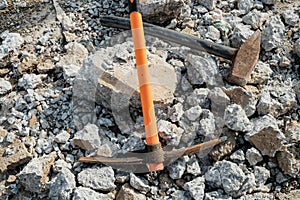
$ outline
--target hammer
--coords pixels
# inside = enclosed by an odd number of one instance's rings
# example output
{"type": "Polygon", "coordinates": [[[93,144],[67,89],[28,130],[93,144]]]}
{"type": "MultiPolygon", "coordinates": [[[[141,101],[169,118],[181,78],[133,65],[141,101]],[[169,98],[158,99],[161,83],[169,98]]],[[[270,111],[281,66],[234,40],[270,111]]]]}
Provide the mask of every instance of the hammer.
{"type": "MultiPolygon", "coordinates": [[[[203,51],[207,52],[216,56],[231,60],[233,63],[233,65],[227,79],[230,82],[242,86],[246,85],[250,77],[252,71],[256,65],[258,61],[260,51],[261,33],[259,30],[255,32],[238,48],[233,48],[198,38],[194,36],[189,35],[165,28],[160,27],[149,23],[144,23],[144,27],[145,33],[163,40],[179,44],[180,45],[186,46],[194,50],[203,51]]],[[[130,21],[126,18],[111,16],[101,16],[100,19],[101,25],[111,27],[123,29],[130,29],[130,21]]]]}

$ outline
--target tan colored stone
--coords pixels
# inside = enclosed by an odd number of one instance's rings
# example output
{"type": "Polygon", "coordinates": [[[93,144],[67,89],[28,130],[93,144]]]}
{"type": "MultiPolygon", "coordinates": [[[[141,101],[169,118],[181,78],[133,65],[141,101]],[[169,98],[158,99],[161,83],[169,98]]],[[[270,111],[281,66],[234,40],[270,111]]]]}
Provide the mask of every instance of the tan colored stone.
{"type": "Polygon", "coordinates": [[[37,121],[37,118],[35,114],[33,112],[31,118],[29,122],[29,127],[32,128],[33,128],[37,121]]]}
{"type": "Polygon", "coordinates": [[[6,148],[7,149],[11,149],[13,153],[11,155],[3,156],[0,157],[0,172],[3,172],[7,170],[7,169],[11,169],[19,165],[23,164],[27,162],[32,158],[32,154],[30,154],[25,146],[20,140],[16,139],[14,142],[8,145],[1,145],[0,148],[0,155],[5,155],[6,148]]]}
{"type": "Polygon", "coordinates": [[[121,189],[117,195],[116,200],[146,200],[146,198],[143,194],[136,192],[133,188],[129,187],[131,186],[127,183],[123,185],[121,189]]]}

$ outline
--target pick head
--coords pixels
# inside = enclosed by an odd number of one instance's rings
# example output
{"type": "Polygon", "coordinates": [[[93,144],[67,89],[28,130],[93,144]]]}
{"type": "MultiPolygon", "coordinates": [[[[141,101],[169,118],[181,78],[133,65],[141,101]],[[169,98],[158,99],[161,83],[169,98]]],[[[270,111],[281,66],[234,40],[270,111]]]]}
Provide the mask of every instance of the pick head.
{"type": "Polygon", "coordinates": [[[228,77],[228,81],[235,84],[242,86],[246,85],[248,80],[249,80],[251,74],[258,61],[260,50],[261,37],[261,33],[260,30],[258,30],[250,36],[241,46],[238,51],[234,60],[233,66],[230,73],[228,77]]]}

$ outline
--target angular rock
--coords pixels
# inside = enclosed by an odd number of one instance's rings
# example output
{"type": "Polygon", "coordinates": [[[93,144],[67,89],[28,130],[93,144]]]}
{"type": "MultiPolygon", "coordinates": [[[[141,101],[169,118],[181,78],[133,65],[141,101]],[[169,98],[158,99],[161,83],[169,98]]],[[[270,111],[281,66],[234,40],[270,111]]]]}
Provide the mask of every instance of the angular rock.
{"type": "Polygon", "coordinates": [[[267,82],[270,79],[271,75],[273,72],[269,65],[270,64],[263,63],[262,61],[258,61],[257,65],[256,66],[251,74],[251,77],[248,83],[253,84],[263,84],[267,82]]]}
{"type": "Polygon", "coordinates": [[[281,20],[279,16],[274,16],[267,20],[267,21],[263,27],[262,32],[262,49],[263,47],[266,51],[270,51],[273,49],[278,47],[281,43],[283,39],[285,30],[285,26],[281,20]]]}
{"type": "Polygon", "coordinates": [[[253,124],[253,130],[248,133],[245,135],[245,139],[248,141],[258,149],[262,154],[263,155],[267,155],[271,157],[274,157],[276,152],[281,149],[285,140],[285,136],[284,135],[279,129],[276,122],[276,119],[270,115],[267,115],[262,117],[251,120],[253,124]],[[267,142],[261,142],[263,141],[269,141],[267,142]]]}
{"type": "Polygon", "coordinates": [[[280,115],[284,114],[290,110],[291,108],[297,104],[296,97],[296,95],[293,89],[289,87],[282,86],[276,85],[278,86],[267,86],[262,90],[257,106],[257,110],[259,115],[263,115],[270,114],[276,117],[280,115]]]}
{"type": "Polygon", "coordinates": [[[9,54],[10,51],[13,51],[17,49],[23,44],[24,40],[20,35],[19,33],[10,33],[7,31],[6,31],[2,33],[1,32],[0,37],[2,40],[0,47],[0,59],[4,58],[5,57],[9,54]]]}
{"type": "Polygon", "coordinates": [[[234,150],[236,143],[235,133],[233,132],[225,132],[225,134],[227,138],[227,140],[220,144],[214,147],[213,150],[211,150],[209,154],[215,162],[219,160],[225,156],[228,155],[234,150]]]}
{"type": "Polygon", "coordinates": [[[184,5],[184,1],[180,0],[175,0],[171,2],[167,0],[158,1],[154,0],[148,0],[146,1],[141,1],[139,4],[139,8],[141,13],[143,13],[143,17],[146,21],[154,23],[163,23],[169,20],[176,18],[179,14],[184,5]]]}
{"type": "Polygon", "coordinates": [[[37,75],[35,74],[24,74],[22,78],[20,78],[18,82],[18,86],[25,89],[34,89],[39,86],[43,83],[43,79],[44,79],[48,76],[44,74],[37,75]]]}
{"type": "Polygon", "coordinates": [[[98,168],[100,167],[96,167],[94,168],[88,168],[81,171],[78,175],[78,182],[85,187],[88,187],[97,190],[108,192],[114,190],[116,186],[114,183],[115,180],[114,173],[113,169],[110,167],[106,167],[98,168]]]}
{"type": "Polygon", "coordinates": [[[278,163],[279,167],[280,167],[284,174],[287,174],[293,177],[299,175],[300,169],[300,160],[298,159],[296,159],[295,155],[288,150],[286,149],[287,150],[279,151],[276,155],[276,156],[278,163]]]}
{"type": "Polygon", "coordinates": [[[237,163],[245,161],[245,155],[243,151],[243,150],[240,149],[240,150],[235,151],[230,157],[230,159],[237,163]]]}
{"type": "Polygon", "coordinates": [[[57,175],[55,175],[53,179],[47,184],[47,188],[49,189],[49,194],[47,195],[51,198],[49,199],[58,200],[70,200],[73,192],[73,190],[76,186],[75,176],[70,170],[66,168],[62,168],[57,175]]]}
{"type": "Polygon", "coordinates": [[[233,47],[239,48],[254,32],[251,30],[251,26],[247,25],[239,24],[237,24],[234,29],[232,35],[230,39],[233,47]]]}
{"type": "Polygon", "coordinates": [[[69,140],[70,136],[70,134],[66,131],[62,131],[62,132],[56,135],[54,140],[58,143],[65,143],[69,140]]]}
{"type": "Polygon", "coordinates": [[[213,26],[208,26],[207,29],[207,33],[206,31],[205,37],[214,41],[216,41],[220,39],[221,35],[220,31],[216,28],[213,26]]]}
{"type": "Polygon", "coordinates": [[[59,62],[57,64],[56,62],[56,67],[61,68],[62,68],[64,72],[64,76],[66,79],[71,78],[76,76],[83,63],[83,61],[88,55],[88,51],[82,44],[75,42],[70,42],[72,43],[68,43],[65,47],[67,54],[61,57],[59,62]]]}
{"type": "Polygon", "coordinates": [[[188,162],[186,166],[186,172],[191,174],[195,176],[199,175],[200,173],[201,175],[201,169],[197,160],[196,156],[195,156],[191,158],[188,162]]]}
{"type": "Polygon", "coordinates": [[[64,30],[68,31],[73,29],[75,28],[75,24],[66,14],[63,9],[62,9],[57,1],[58,0],[54,0],[53,3],[56,13],[56,17],[61,24],[63,28],[63,30],[64,30]]]}
{"type": "Polygon", "coordinates": [[[145,194],[150,191],[150,187],[145,179],[143,179],[139,177],[138,177],[132,173],[130,173],[130,185],[138,191],[139,191],[144,194],[145,194]]]}
{"type": "Polygon", "coordinates": [[[254,1],[252,0],[238,0],[238,4],[237,5],[239,10],[241,10],[245,12],[246,13],[250,11],[254,5],[254,1]]]}
{"type": "Polygon", "coordinates": [[[246,158],[250,165],[253,166],[254,166],[259,162],[263,160],[263,158],[259,151],[255,148],[253,147],[249,149],[248,149],[246,153],[246,158]]]}
{"type": "Polygon", "coordinates": [[[297,14],[292,10],[286,10],[286,11],[282,13],[282,15],[284,19],[286,24],[293,26],[294,26],[298,23],[299,19],[299,14],[297,14]]]}
{"type": "Polygon", "coordinates": [[[73,139],[75,145],[76,145],[86,150],[91,150],[99,148],[101,144],[101,140],[98,131],[99,131],[98,126],[97,126],[93,124],[88,124],[81,130],[77,132],[76,133],[73,139]]]}
{"type": "Polygon", "coordinates": [[[237,164],[224,160],[225,161],[218,162],[209,170],[205,173],[205,180],[208,185],[213,188],[219,188],[223,189],[226,193],[234,197],[238,197],[247,192],[252,191],[255,185],[254,178],[255,177],[251,178],[251,175],[246,176],[243,171],[237,164]]]}
{"type": "MultiPolygon", "coordinates": [[[[2,155],[0,158],[0,172],[2,173],[8,169],[11,169],[27,162],[32,158],[32,154],[28,151],[24,143],[17,139],[16,139],[10,144],[6,144],[2,142],[0,142],[0,155],[2,155]],[[9,155],[5,155],[7,151],[7,149],[11,150],[11,152],[9,155]]],[[[0,137],[2,141],[6,136],[8,132],[0,127],[0,137]]]]}
{"type": "Polygon", "coordinates": [[[52,153],[38,158],[36,158],[32,159],[23,169],[18,175],[20,182],[25,188],[27,190],[32,192],[41,193],[45,188],[47,181],[48,183],[49,177],[48,177],[51,168],[54,163],[56,156],[57,156],[55,152],[52,153]]]}
{"type": "Polygon", "coordinates": [[[7,1],[5,0],[1,0],[0,3],[0,10],[5,9],[7,6],[7,1]]]}
{"type": "Polygon", "coordinates": [[[227,89],[224,89],[224,91],[229,98],[230,98],[231,102],[236,104],[240,105],[245,112],[247,116],[248,117],[252,116],[255,112],[256,111],[256,107],[257,101],[255,95],[250,91],[248,91],[241,87],[231,87],[227,89]]]}
{"type": "Polygon", "coordinates": [[[240,105],[235,104],[231,104],[226,108],[224,116],[225,125],[230,129],[236,131],[246,132],[252,130],[252,124],[247,117],[246,113],[245,112],[240,105]]]}
{"type": "Polygon", "coordinates": [[[186,191],[189,191],[190,195],[195,199],[203,199],[204,197],[205,181],[204,177],[199,177],[189,182],[186,182],[183,187],[186,191]]]}
{"type": "Polygon", "coordinates": [[[292,121],[286,125],[286,128],[284,133],[289,143],[295,143],[300,141],[300,126],[299,122],[295,121],[292,121]]]}
{"type": "Polygon", "coordinates": [[[191,107],[199,105],[202,108],[208,108],[209,106],[209,98],[208,100],[209,90],[206,88],[197,88],[187,97],[186,101],[191,107]]]}
{"type": "Polygon", "coordinates": [[[175,180],[176,179],[180,179],[184,173],[186,169],[186,160],[183,158],[179,158],[179,159],[175,161],[175,162],[168,166],[167,167],[167,168],[169,172],[169,176],[173,179],[175,180]]]}
{"type": "Polygon", "coordinates": [[[66,162],[65,160],[60,159],[56,161],[55,162],[53,166],[53,171],[57,173],[58,173],[62,170],[65,169],[71,169],[72,167],[72,165],[71,164],[66,162]]]}
{"type": "Polygon", "coordinates": [[[268,200],[272,200],[274,199],[274,195],[272,194],[262,192],[258,192],[258,193],[249,194],[245,195],[238,199],[241,200],[256,200],[261,199],[268,200]]]}
{"type": "Polygon", "coordinates": [[[299,56],[297,57],[300,57],[300,56],[300,38],[297,40],[296,41],[294,45],[294,53],[299,56]]]}
{"type": "Polygon", "coordinates": [[[223,83],[222,78],[218,70],[218,68],[215,61],[212,57],[206,57],[206,58],[198,56],[193,55],[189,55],[187,58],[186,62],[187,72],[189,82],[193,85],[201,85],[206,84],[207,87],[214,87],[223,85],[223,83]]]}
{"type": "Polygon", "coordinates": [[[0,95],[4,95],[11,91],[12,90],[12,86],[9,81],[4,80],[6,79],[0,78],[0,95]]]}
{"type": "Polygon", "coordinates": [[[213,10],[215,8],[215,4],[216,4],[215,0],[198,0],[198,3],[203,6],[209,10],[213,10]]]}
{"type": "Polygon", "coordinates": [[[170,107],[168,107],[168,116],[172,122],[176,122],[180,121],[180,119],[184,112],[183,111],[183,105],[180,103],[175,104],[174,106],[170,107]]]}
{"type": "Polygon", "coordinates": [[[273,5],[279,0],[262,0],[262,3],[269,5],[273,5]]]}
{"type": "MultiPolygon", "coordinates": [[[[203,110],[201,118],[199,122],[199,125],[198,134],[201,135],[208,137],[212,137],[215,133],[216,129],[216,124],[214,116],[209,110],[205,109],[206,110],[203,110]]],[[[196,128],[198,127],[196,126],[195,126],[196,128]]]]}
{"type": "Polygon", "coordinates": [[[297,200],[295,199],[300,199],[300,189],[298,189],[290,191],[288,194],[283,193],[279,193],[277,196],[279,200],[293,199],[297,200]]]}
{"type": "Polygon", "coordinates": [[[146,200],[146,196],[142,194],[137,192],[133,189],[132,189],[128,183],[127,183],[123,185],[117,195],[116,200],[146,200]]]}
{"type": "Polygon", "coordinates": [[[266,182],[269,177],[270,179],[270,171],[264,167],[258,166],[254,166],[254,171],[256,186],[258,187],[263,186],[266,182]]]}
{"type": "Polygon", "coordinates": [[[40,73],[46,73],[55,69],[55,66],[53,62],[49,59],[45,60],[44,62],[40,62],[37,66],[37,71],[40,73]]]}
{"type": "Polygon", "coordinates": [[[254,29],[256,29],[260,28],[267,19],[269,16],[269,14],[267,13],[263,13],[255,9],[252,11],[251,11],[246,15],[242,18],[243,22],[248,25],[252,25],[250,26],[254,29]]]}
{"type": "Polygon", "coordinates": [[[89,188],[84,187],[80,186],[81,187],[77,187],[74,191],[72,200],[89,200],[93,199],[98,200],[111,200],[115,199],[115,198],[114,194],[110,193],[106,194],[99,193],[89,188]]]}
{"type": "Polygon", "coordinates": [[[222,89],[218,87],[211,89],[208,96],[208,97],[211,103],[211,110],[214,115],[217,116],[223,117],[226,108],[230,103],[230,99],[222,89]]]}
{"type": "Polygon", "coordinates": [[[159,132],[161,137],[167,141],[168,141],[168,144],[171,145],[177,146],[179,144],[181,137],[183,133],[183,130],[170,122],[163,120],[159,120],[157,124],[158,132],[159,132]]]}
{"type": "Polygon", "coordinates": [[[200,106],[198,105],[193,107],[192,107],[185,111],[184,114],[187,118],[188,120],[192,121],[196,121],[200,116],[202,112],[202,110],[200,106]]]}

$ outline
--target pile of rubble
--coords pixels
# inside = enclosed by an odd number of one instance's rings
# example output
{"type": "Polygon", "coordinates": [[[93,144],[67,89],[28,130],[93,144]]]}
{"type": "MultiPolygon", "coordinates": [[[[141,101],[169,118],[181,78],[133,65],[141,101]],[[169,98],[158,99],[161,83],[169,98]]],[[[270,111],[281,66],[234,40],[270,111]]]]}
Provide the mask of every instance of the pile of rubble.
{"type": "Polygon", "coordinates": [[[300,1],[255,0],[154,0],[140,1],[140,8],[145,21],[214,42],[238,48],[257,30],[261,30],[262,35],[259,61],[245,86],[233,85],[226,80],[231,69],[231,62],[203,52],[195,52],[188,48],[168,43],[157,38],[147,37],[147,50],[154,94],[155,106],[160,136],[166,146],[185,147],[225,135],[228,139],[209,151],[182,157],[160,172],[139,174],[124,171],[100,164],[85,164],[77,161],[80,157],[93,155],[112,156],[118,153],[145,149],[144,130],[139,98],[132,41],[129,32],[102,26],[99,17],[105,15],[128,17],[127,0],[100,1],[90,0],[76,1],[49,0],[35,1],[0,0],[0,179],[0,199],[195,199],[300,199],[300,71],[299,67],[300,55],[300,1]]]}

